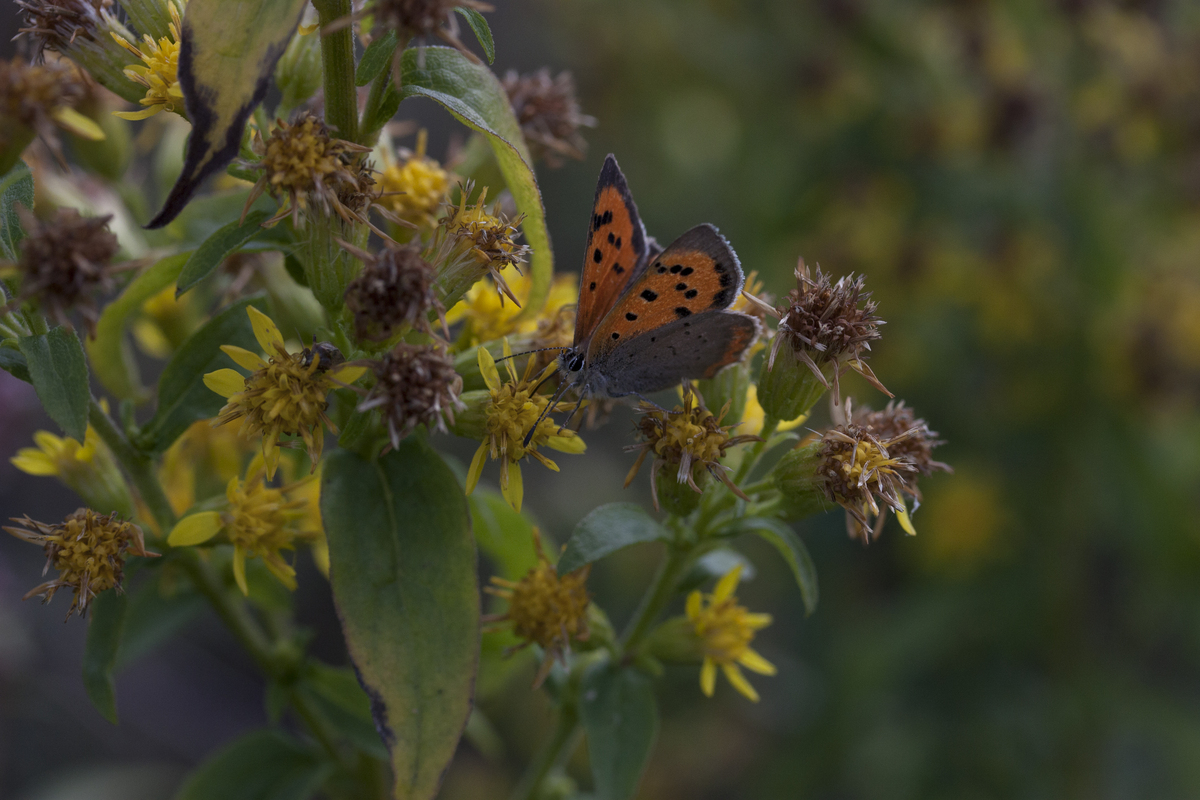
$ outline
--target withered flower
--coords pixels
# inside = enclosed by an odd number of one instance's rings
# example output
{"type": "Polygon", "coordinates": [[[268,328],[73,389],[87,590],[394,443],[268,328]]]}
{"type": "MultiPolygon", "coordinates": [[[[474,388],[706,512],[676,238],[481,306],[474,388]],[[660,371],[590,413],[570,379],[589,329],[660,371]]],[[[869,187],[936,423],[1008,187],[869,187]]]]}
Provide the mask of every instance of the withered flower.
{"type": "Polygon", "coordinates": [[[77,310],[88,330],[93,336],[100,312],[98,297],[114,290],[114,275],[128,266],[115,266],[110,263],[119,250],[117,238],[108,230],[109,217],[83,217],[74,209],[57,209],[51,220],[43,222],[22,210],[22,222],[28,234],[22,242],[18,267],[21,274],[21,288],[14,305],[32,299],[39,304],[43,312],[59,324],[70,327],[69,313],[77,310]]]}
{"type": "Polygon", "coordinates": [[[377,407],[386,424],[392,447],[398,447],[401,441],[419,425],[446,432],[446,422],[454,423],[454,411],[465,407],[459,398],[462,388],[462,379],[455,370],[453,358],[442,347],[413,345],[401,342],[381,359],[371,365],[377,381],[357,408],[361,413],[377,407]]]}
{"type": "Polygon", "coordinates": [[[33,40],[35,59],[41,60],[46,49],[62,52],[75,43],[80,38],[91,40],[96,39],[96,30],[104,24],[103,14],[112,7],[112,0],[15,0],[15,4],[23,13],[25,25],[19,31],[33,40]]]}
{"type": "Polygon", "coordinates": [[[363,269],[348,286],[345,295],[346,306],[353,313],[357,338],[368,341],[385,341],[404,325],[430,334],[429,311],[435,310],[446,330],[445,310],[438,298],[434,286],[437,275],[435,269],[421,257],[419,248],[412,245],[396,246],[388,245],[373,255],[342,241],[341,246],[364,263],[363,269]]]}
{"type": "Polygon", "coordinates": [[[112,588],[121,589],[124,562],[128,553],[144,557],[153,557],[159,555],[146,551],[142,531],[138,526],[120,519],[117,514],[101,515],[90,509],[81,508],[67,517],[61,524],[48,524],[32,520],[27,516],[22,519],[11,519],[20,527],[4,527],[6,531],[18,538],[44,547],[47,561],[43,574],[52,566],[60,572],[57,577],[36,587],[26,594],[24,599],[37,595],[43,596],[45,602],[49,602],[59,589],[70,588],[75,593],[66,618],[73,613],[84,615],[95,595],[112,588]]]}
{"type": "Polygon", "coordinates": [[[305,114],[292,123],[281,121],[265,142],[261,141],[261,132],[257,132],[253,148],[262,156],[259,162],[242,162],[247,169],[262,171],[262,176],[250,192],[243,215],[264,191],[269,191],[275,198],[283,194],[285,199],[276,215],[265,222],[265,226],[273,225],[290,215],[296,227],[302,227],[304,214],[312,213],[314,205],[327,216],[335,214],[348,223],[367,223],[363,212],[368,203],[360,202],[361,196],[370,194],[370,185],[364,182],[364,167],[359,164],[360,154],[368,152],[370,148],[332,137],[324,123],[313,114],[305,114]]]}
{"type": "MultiPolygon", "coordinates": [[[[946,464],[933,459],[932,450],[945,443],[932,431],[924,419],[916,418],[915,413],[901,401],[892,400],[883,410],[874,411],[864,406],[854,410],[852,419],[854,423],[871,432],[880,439],[893,442],[887,449],[892,456],[904,458],[913,465],[917,473],[927,476],[939,471],[952,472],[952,468],[946,464]]],[[[911,483],[910,494],[919,499],[914,479],[911,483]]]]}
{"type": "Polygon", "coordinates": [[[101,140],[105,136],[96,123],[74,109],[86,95],[86,88],[74,66],[65,60],[34,64],[15,58],[10,61],[0,60],[0,158],[7,162],[15,160],[28,142],[36,135],[43,139],[60,162],[65,164],[56,131],[59,127],[86,139],[101,140]]]}
{"type": "Polygon", "coordinates": [[[582,113],[577,100],[574,81],[570,72],[564,71],[552,78],[549,69],[545,68],[523,76],[510,70],[502,81],[527,143],[535,158],[540,158],[552,167],[562,166],[564,156],[579,160],[583,158],[587,145],[580,132],[581,127],[595,127],[596,119],[582,113]]]}
{"type": "Polygon", "coordinates": [[[492,11],[493,7],[478,0],[376,0],[363,10],[369,10],[383,27],[396,30],[403,40],[419,36],[439,38],[462,52],[477,63],[479,59],[465,47],[458,36],[459,30],[455,8],[460,7],[470,8],[482,12],[492,11]]]}
{"type": "Polygon", "coordinates": [[[511,266],[519,271],[530,252],[530,247],[517,243],[524,214],[510,218],[501,209],[499,200],[494,204],[490,214],[485,207],[487,187],[482,188],[475,204],[468,204],[467,199],[473,191],[473,185],[469,182],[460,187],[460,202],[456,205],[447,204],[447,214],[439,221],[431,251],[430,261],[437,266],[439,274],[439,291],[446,305],[452,308],[483,275],[490,275],[498,292],[518,306],[522,305],[501,274],[505,268],[511,266]]]}

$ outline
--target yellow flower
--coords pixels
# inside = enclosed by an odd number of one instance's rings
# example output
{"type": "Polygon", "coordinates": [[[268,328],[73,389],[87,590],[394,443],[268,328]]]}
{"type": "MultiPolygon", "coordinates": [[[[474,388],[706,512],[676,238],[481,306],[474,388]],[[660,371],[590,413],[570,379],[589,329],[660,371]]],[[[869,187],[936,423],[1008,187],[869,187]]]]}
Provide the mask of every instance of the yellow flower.
{"type": "MultiPolygon", "coordinates": [[[[547,415],[542,416],[551,402],[546,396],[534,393],[533,364],[531,360],[523,378],[518,380],[510,357],[505,362],[511,380],[502,384],[493,356],[484,348],[478,350],[478,363],[490,395],[486,408],[486,434],[471,463],[467,478],[466,493],[470,494],[477,484],[488,456],[501,461],[500,487],[503,496],[515,510],[520,511],[523,497],[523,485],[519,461],[526,456],[531,456],[553,471],[558,471],[558,465],[536,450],[541,444],[565,453],[578,454],[585,452],[586,445],[574,431],[562,428],[547,415]],[[526,436],[536,422],[536,429],[526,445],[526,436]]],[[[505,340],[504,351],[506,358],[512,354],[505,340]]],[[[542,378],[557,366],[552,365],[537,378],[542,378]]]]}
{"type": "Polygon", "coordinates": [[[266,359],[237,346],[225,345],[220,348],[240,366],[253,372],[248,378],[227,367],[205,375],[204,382],[208,388],[229,400],[213,424],[221,425],[243,418],[241,430],[250,435],[261,434],[268,481],[274,477],[279,460],[279,437],[286,435],[300,436],[304,442],[314,469],[323,449],[323,425],[336,433],[336,429],[325,414],[327,393],[338,385],[353,383],[365,372],[366,367],[345,365],[331,370],[321,370],[323,359],[312,357],[308,350],[290,354],[277,327],[271,319],[251,305],[247,309],[257,341],[266,355],[266,359]]]}
{"type": "MultiPolygon", "coordinates": [[[[168,544],[173,547],[193,546],[206,542],[222,532],[234,547],[233,572],[238,586],[244,594],[248,594],[245,570],[246,558],[261,557],[269,571],[290,590],[296,589],[295,570],[281,555],[282,550],[294,550],[296,541],[317,538],[308,523],[311,518],[311,494],[296,492],[301,483],[274,489],[267,485],[263,457],[257,454],[247,468],[245,480],[233,477],[226,487],[226,507],[224,511],[201,511],[182,518],[168,536],[168,544]]],[[[306,478],[304,482],[312,482],[312,478],[306,478]]]]}
{"type": "Polygon", "coordinates": [[[161,359],[167,359],[199,324],[200,320],[192,292],[177,298],[175,286],[171,285],[142,303],[141,313],[132,326],[132,334],[139,348],[148,355],[161,359]]]}
{"type": "MultiPolygon", "coordinates": [[[[505,302],[493,281],[487,277],[475,284],[447,314],[447,324],[463,323],[456,344],[457,349],[464,349],[515,334],[536,334],[541,328],[558,323],[564,307],[575,303],[578,295],[576,277],[572,274],[557,275],[553,281],[544,310],[538,317],[520,317],[521,313],[530,291],[533,279],[527,274],[518,274],[506,283],[518,302],[513,303],[505,302]]],[[[573,330],[568,330],[567,335],[573,338],[573,330]]],[[[572,344],[569,338],[564,344],[572,344]]]]}
{"type": "Polygon", "coordinates": [[[56,477],[78,494],[91,506],[107,512],[115,512],[128,517],[133,515],[134,504],[127,485],[110,450],[99,438],[95,430],[89,424],[83,444],[69,437],[60,437],[47,431],[38,431],[34,434],[35,448],[22,448],[10,460],[15,467],[30,475],[56,477]]]}
{"type": "Polygon", "coordinates": [[[142,61],[144,65],[131,65],[125,68],[124,73],[128,79],[145,87],[146,95],[138,102],[147,108],[136,112],[114,112],[116,116],[129,120],[145,119],[164,110],[176,112],[185,117],[182,92],[177,76],[180,43],[181,13],[175,2],[169,2],[168,6],[172,20],[169,26],[170,37],[162,37],[156,42],[146,33],[143,37],[144,51],[114,32],[110,33],[116,42],[142,61]]]}
{"type": "Polygon", "coordinates": [[[67,617],[76,612],[83,615],[92,599],[101,592],[114,588],[120,589],[126,552],[151,558],[157,554],[146,551],[142,531],[138,526],[121,520],[117,514],[101,515],[90,509],[80,509],[67,517],[62,524],[52,525],[35,521],[29,518],[13,519],[22,527],[5,527],[6,531],[25,541],[43,546],[48,559],[46,569],[52,566],[60,572],[57,578],[39,585],[25,595],[24,599],[41,594],[48,603],[59,589],[69,587],[75,592],[67,617]]]}
{"type": "Polygon", "coordinates": [[[490,275],[496,288],[516,304],[521,304],[500,273],[510,264],[518,272],[530,251],[530,247],[516,243],[523,215],[510,219],[501,210],[497,201],[490,213],[484,208],[488,187],[482,187],[475,205],[467,205],[467,199],[473,191],[472,183],[460,186],[460,201],[458,205],[448,205],[448,214],[440,220],[430,247],[428,260],[439,267],[438,286],[447,306],[453,308],[469,289],[485,275],[490,275]]]}
{"type": "Polygon", "coordinates": [[[483,620],[487,623],[510,622],[513,633],[523,640],[522,648],[537,643],[547,655],[535,679],[534,688],[542,684],[555,658],[563,662],[572,640],[586,641],[590,634],[587,621],[587,612],[590,601],[586,586],[590,565],[560,577],[544,552],[539,532],[535,527],[533,534],[538,563],[516,582],[493,576],[490,580],[494,586],[485,587],[484,591],[510,601],[506,614],[488,616],[483,620]]]}
{"type": "Polygon", "coordinates": [[[700,640],[704,658],[700,676],[700,684],[704,695],[711,697],[714,692],[718,665],[737,691],[755,703],[760,697],[741,672],[739,665],[759,674],[775,675],[775,667],[750,647],[756,631],[769,625],[772,620],[769,614],[754,614],[738,604],[734,594],[743,567],[739,565],[724,576],[718,583],[713,593],[705,598],[699,590],[691,592],[686,603],[686,614],[700,640]]]}
{"type": "Polygon", "coordinates": [[[254,447],[252,441],[233,426],[213,427],[209,421],[203,420],[191,425],[165,452],[159,474],[160,480],[175,513],[182,514],[196,502],[197,498],[204,499],[222,490],[230,479],[240,474],[244,455],[254,447]]]}
{"type": "Polygon", "coordinates": [[[401,151],[403,163],[397,163],[392,157],[390,152],[385,152],[383,168],[378,182],[382,193],[381,204],[401,219],[420,225],[431,226],[436,222],[436,212],[449,191],[451,176],[436,160],[426,156],[427,133],[423,128],[418,134],[415,152],[401,151]]]}

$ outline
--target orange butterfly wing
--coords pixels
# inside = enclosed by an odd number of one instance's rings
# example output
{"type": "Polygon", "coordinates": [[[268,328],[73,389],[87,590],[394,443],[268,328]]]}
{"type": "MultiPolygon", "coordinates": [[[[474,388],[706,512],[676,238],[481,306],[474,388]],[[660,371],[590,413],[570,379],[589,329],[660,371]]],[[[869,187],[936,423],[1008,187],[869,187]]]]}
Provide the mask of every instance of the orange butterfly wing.
{"type": "Polygon", "coordinates": [[[588,350],[588,362],[593,363],[618,345],[642,334],[704,311],[725,309],[734,302],[743,286],[744,278],[738,259],[726,241],[712,225],[702,224],[689,230],[653,259],[635,282],[597,327],[588,350]]]}
{"type": "Polygon", "coordinates": [[[643,226],[624,176],[611,153],[606,159],[599,178],[588,234],[585,261],[581,279],[574,340],[575,347],[585,344],[597,326],[617,301],[626,287],[644,270],[647,241],[643,226]]]}

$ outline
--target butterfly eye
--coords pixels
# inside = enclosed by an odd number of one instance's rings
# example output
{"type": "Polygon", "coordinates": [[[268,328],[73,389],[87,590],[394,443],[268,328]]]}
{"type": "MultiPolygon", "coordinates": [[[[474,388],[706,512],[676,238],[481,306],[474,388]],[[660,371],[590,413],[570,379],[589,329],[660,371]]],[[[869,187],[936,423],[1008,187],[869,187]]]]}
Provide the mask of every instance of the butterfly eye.
{"type": "Polygon", "coordinates": [[[570,371],[575,372],[581,370],[584,364],[584,356],[581,354],[577,354],[572,357],[568,363],[568,367],[570,371]]]}

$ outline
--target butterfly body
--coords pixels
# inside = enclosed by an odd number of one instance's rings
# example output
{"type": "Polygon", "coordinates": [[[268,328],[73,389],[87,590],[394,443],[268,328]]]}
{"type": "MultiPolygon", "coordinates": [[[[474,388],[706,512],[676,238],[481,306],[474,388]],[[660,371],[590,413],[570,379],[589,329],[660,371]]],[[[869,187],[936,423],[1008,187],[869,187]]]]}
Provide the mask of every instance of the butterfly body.
{"type": "Polygon", "coordinates": [[[671,388],[685,379],[710,378],[724,367],[741,359],[761,330],[754,317],[727,310],[741,291],[745,278],[734,251],[712,225],[703,224],[690,229],[664,249],[646,235],[624,177],[612,155],[608,155],[601,173],[588,235],[573,347],[559,356],[559,367],[568,384],[584,397],[620,397],[647,394],[671,388]]]}

